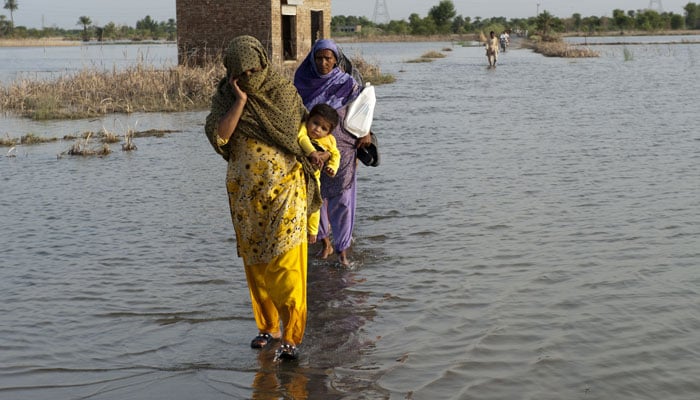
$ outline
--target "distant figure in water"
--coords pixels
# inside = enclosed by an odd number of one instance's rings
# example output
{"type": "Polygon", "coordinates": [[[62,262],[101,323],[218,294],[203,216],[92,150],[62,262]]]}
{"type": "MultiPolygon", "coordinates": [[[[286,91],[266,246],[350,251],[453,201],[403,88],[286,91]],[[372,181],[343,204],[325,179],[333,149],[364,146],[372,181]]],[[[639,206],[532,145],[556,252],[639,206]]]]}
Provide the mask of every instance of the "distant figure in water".
{"type": "Polygon", "coordinates": [[[509,43],[509,36],[507,32],[503,32],[499,37],[500,45],[502,53],[503,52],[505,52],[507,47],[509,43]]]}
{"type": "Polygon", "coordinates": [[[490,35],[486,43],[486,54],[490,67],[495,67],[497,62],[499,47],[499,40],[496,36],[494,31],[490,31],[490,35]]]}

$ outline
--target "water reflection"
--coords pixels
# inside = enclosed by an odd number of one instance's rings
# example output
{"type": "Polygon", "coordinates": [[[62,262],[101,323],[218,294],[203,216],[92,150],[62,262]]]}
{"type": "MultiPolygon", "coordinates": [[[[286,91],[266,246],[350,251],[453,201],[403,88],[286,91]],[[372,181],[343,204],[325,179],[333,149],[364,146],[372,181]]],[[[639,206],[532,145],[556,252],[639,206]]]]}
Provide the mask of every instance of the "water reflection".
{"type": "Polygon", "coordinates": [[[303,368],[299,367],[296,362],[289,362],[281,363],[274,359],[274,352],[262,351],[258,357],[259,367],[251,386],[253,390],[252,399],[257,400],[276,400],[282,398],[288,398],[298,400],[309,399],[309,391],[307,386],[309,382],[309,378],[303,368]]]}

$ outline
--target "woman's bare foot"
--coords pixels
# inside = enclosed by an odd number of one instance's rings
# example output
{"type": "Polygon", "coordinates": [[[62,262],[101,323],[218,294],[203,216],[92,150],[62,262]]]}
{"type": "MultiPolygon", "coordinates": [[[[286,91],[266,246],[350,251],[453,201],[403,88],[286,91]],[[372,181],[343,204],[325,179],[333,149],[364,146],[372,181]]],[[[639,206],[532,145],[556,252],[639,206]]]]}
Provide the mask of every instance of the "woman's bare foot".
{"type": "Polygon", "coordinates": [[[321,259],[326,259],[331,255],[334,253],[333,247],[329,238],[323,238],[323,246],[322,250],[316,255],[321,259]]]}
{"type": "Polygon", "coordinates": [[[341,251],[338,256],[338,261],[342,266],[346,267],[350,266],[350,262],[347,256],[347,251],[345,250],[341,251]]]}

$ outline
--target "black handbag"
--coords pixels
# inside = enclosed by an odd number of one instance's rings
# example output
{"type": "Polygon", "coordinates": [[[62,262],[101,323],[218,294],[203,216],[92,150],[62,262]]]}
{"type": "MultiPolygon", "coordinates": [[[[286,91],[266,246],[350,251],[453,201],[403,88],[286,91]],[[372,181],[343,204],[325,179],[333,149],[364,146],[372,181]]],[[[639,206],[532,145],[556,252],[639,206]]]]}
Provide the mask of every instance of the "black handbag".
{"type": "Polygon", "coordinates": [[[380,163],[380,156],[378,148],[378,141],[376,135],[370,131],[371,138],[371,142],[369,146],[360,148],[357,149],[357,157],[364,165],[368,166],[377,167],[380,163]]]}

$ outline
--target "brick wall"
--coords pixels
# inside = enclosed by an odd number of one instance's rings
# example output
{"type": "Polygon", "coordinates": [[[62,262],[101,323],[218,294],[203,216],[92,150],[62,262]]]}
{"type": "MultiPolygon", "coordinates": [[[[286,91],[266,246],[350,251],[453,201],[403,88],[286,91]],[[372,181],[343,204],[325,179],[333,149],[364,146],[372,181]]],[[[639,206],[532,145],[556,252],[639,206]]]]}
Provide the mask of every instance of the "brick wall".
{"type": "MultiPolygon", "coordinates": [[[[279,65],[284,63],[282,39],[282,5],[287,4],[287,0],[176,0],[176,14],[178,30],[178,58],[180,63],[189,63],[200,64],[208,58],[219,55],[233,37],[245,34],[257,37],[266,48],[273,63],[279,65]]],[[[330,38],[331,0],[304,0],[302,1],[289,1],[289,3],[303,3],[296,6],[296,36],[297,60],[291,60],[286,62],[297,62],[305,57],[311,46],[311,11],[323,11],[323,22],[320,37],[330,38]]]]}

